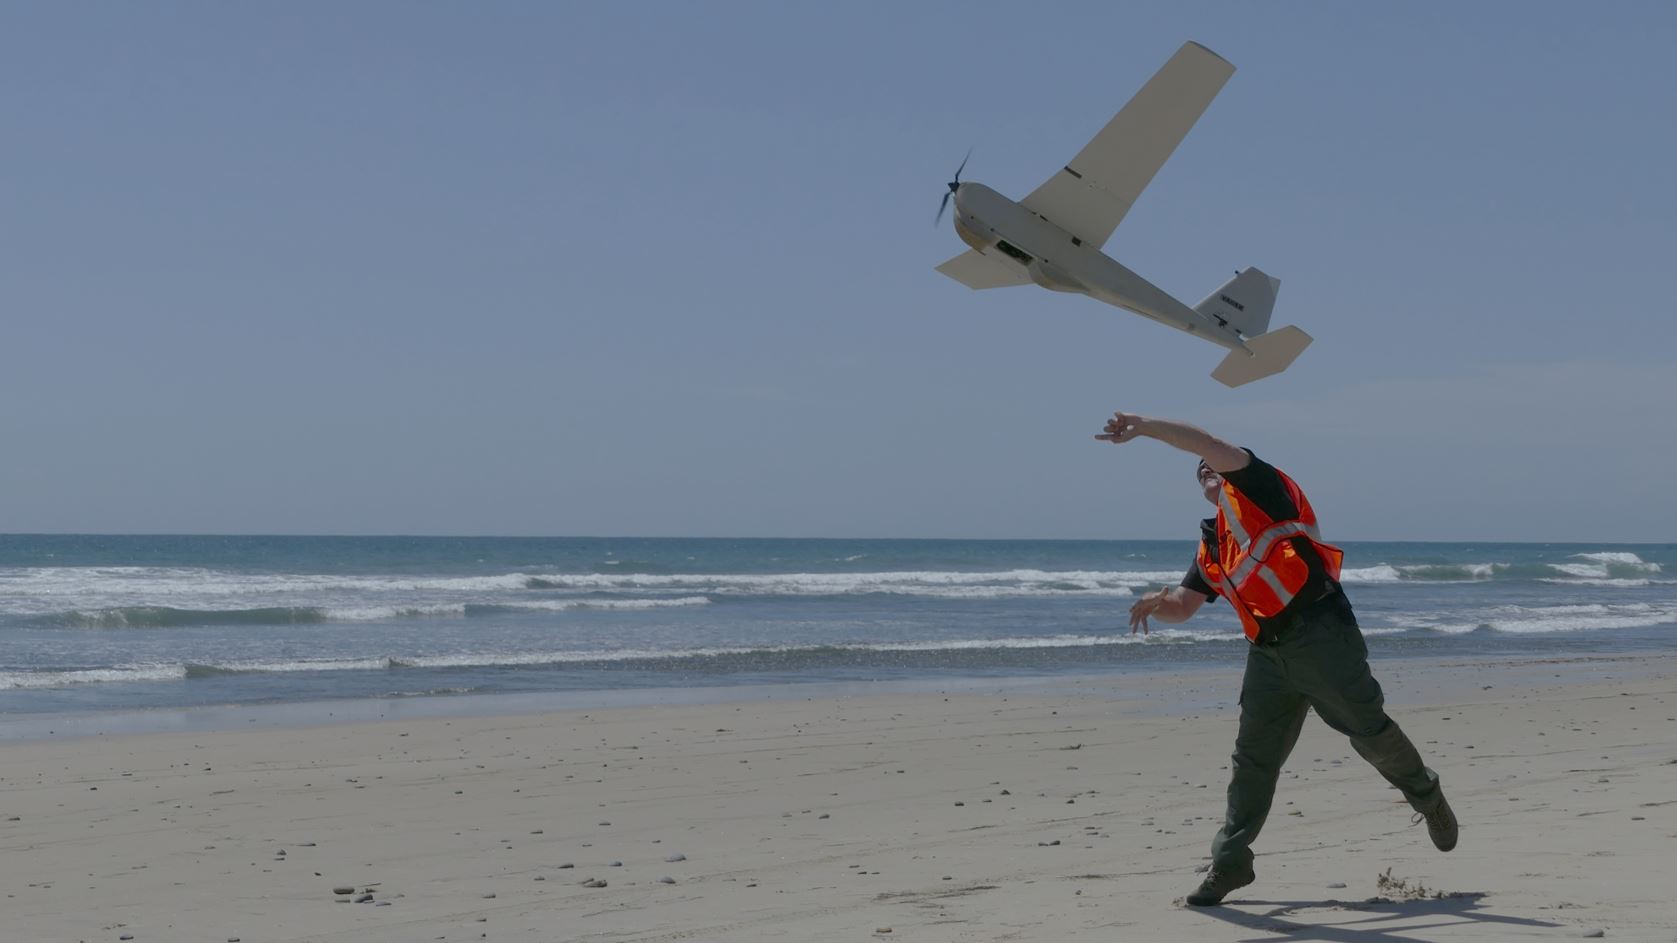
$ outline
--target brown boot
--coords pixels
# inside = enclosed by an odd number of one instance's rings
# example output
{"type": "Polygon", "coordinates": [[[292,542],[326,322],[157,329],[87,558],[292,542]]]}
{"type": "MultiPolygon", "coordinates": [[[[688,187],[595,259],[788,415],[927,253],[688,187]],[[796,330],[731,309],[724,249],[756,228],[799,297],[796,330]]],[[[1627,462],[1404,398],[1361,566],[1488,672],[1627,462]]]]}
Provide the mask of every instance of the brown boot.
{"type": "Polygon", "coordinates": [[[1191,906],[1201,907],[1217,905],[1232,891],[1250,884],[1255,880],[1255,874],[1249,866],[1243,871],[1235,871],[1223,869],[1213,866],[1208,872],[1199,887],[1185,898],[1185,902],[1191,906]]]}
{"type": "Polygon", "coordinates": [[[1451,808],[1440,789],[1436,802],[1428,811],[1417,812],[1412,820],[1412,824],[1417,824],[1424,819],[1431,839],[1437,849],[1443,852],[1448,852],[1456,846],[1459,832],[1458,822],[1451,808]]]}

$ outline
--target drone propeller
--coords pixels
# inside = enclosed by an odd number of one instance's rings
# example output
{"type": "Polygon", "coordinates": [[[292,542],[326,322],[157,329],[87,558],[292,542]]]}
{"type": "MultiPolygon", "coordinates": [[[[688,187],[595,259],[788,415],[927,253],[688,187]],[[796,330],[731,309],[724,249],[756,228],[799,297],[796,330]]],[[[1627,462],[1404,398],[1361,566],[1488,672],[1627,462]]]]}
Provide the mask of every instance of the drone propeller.
{"type": "Polygon", "coordinates": [[[951,195],[957,191],[960,185],[960,175],[972,153],[972,149],[970,147],[968,152],[959,166],[952,181],[948,185],[948,191],[943,196],[934,226],[941,224],[941,219],[948,205],[951,195]]]}

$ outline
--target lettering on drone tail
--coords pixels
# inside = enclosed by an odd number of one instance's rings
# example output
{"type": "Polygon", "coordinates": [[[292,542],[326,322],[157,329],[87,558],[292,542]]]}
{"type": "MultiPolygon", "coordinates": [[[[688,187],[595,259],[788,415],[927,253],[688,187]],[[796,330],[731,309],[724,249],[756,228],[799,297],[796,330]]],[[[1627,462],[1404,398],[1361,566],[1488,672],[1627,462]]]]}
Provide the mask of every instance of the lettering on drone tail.
{"type": "Polygon", "coordinates": [[[1220,300],[1240,311],[1244,311],[1244,306],[1240,303],[1231,298],[1225,294],[1220,294],[1219,296],[1220,300]]]}

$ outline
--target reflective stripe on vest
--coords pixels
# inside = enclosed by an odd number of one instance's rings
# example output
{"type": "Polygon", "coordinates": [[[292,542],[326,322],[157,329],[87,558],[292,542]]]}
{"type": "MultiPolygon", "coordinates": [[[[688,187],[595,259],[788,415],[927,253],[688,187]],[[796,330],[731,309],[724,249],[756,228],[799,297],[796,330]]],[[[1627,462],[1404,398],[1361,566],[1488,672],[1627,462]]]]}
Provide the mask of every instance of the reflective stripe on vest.
{"type": "MultiPolygon", "coordinates": [[[[1323,542],[1316,527],[1297,520],[1279,522],[1261,532],[1256,540],[1251,542],[1245,558],[1229,573],[1232,579],[1242,583],[1260,565],[1260,561],[1267,558],[1276,541],[1299,536],[1308,537],[1314,544],[1323,542]]],[[[1237,534],[1236,529],[1231,525],[1231,534],[1237,534]]]]}
{"type": "Polygon", "coordinates": [[[1225,484],[1219,491],[1219,508],[1221,513],[1219,523],[1225,522],[1231,534],[1240,545],[1245,546],[1249,543],[1249,538],[1242,527],[1239,515],[1231,498],[1229,486],[1225,484]]]}
{"type": "MultiPolygon", "coordinates": [[[[1296,593],[1288,591],[1278,575],[1271,569],[1258,563],[1255,558],[1248,557],[1236,571],[1243,571],[1240,577],[1234,579],[1232,573],[1225,571],[1225,577],[1219,577],[1208,570],[1202,561],[1196,560],[1196,564],[1205,581],[1221,594],[1225,593],[1224,581],[1229,580],[1231,586],[1241,583],[1256,570],[1257,577],[1262,580],[1275,596],[1283,608],[1295,598],[1296,593]]],[[[1216,568],[1222,570],[1221,565],[1216,568]]]]}

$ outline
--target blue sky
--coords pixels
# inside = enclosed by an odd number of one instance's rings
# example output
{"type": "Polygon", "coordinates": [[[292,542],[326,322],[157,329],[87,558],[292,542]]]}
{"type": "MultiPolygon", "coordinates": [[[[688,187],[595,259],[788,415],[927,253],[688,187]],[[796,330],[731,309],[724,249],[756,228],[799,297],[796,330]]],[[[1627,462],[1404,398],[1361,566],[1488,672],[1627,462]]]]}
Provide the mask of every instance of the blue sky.
{"type": "Polygon", "coordinates": [[[1674,293],[1677,7],[1669,4],[1066,4],[1026,17],[1016,4],[0,4],[0,301],[8,330],[0,352],[0,531],[1188,538],[1202,509],[1187,460],[1154,442],[1112,447],[1090,439],[1113,408],[1187,418],[1252,447],[1302,481],[1334,539],[1677,541],[1677,506],[1663,480],[1677,460],[1677,323],[1674,293]],[[973,293],[931,270],[963,246],[931,218],[955,164],[974,146],[966,176],[1019,199],[1072,155],[1186,38],[1204,42],[1239,70],[1119,229],[1106,251],[1190,303],[1248,264],[1283,279],[1275,324],[1298,323],[1318,341],[1287,374],[1232,391],[1209,379],[1219,349],[1090,300],[1025,288],[973,293]]]}

